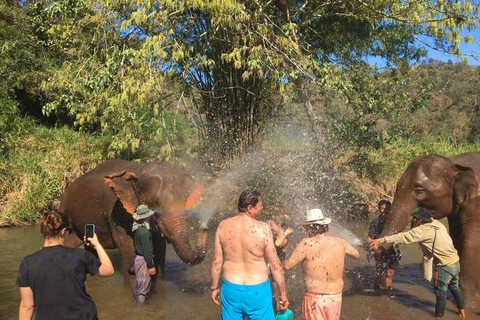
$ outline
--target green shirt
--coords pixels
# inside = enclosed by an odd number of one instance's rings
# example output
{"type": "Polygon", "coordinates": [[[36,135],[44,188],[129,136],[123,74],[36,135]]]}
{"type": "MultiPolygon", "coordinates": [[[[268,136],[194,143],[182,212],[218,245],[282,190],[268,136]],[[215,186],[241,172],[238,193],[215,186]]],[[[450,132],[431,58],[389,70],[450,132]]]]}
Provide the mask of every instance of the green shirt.
{"type": "Polygon", "coordinates": [[[143,256],[147,264],[147,267],[150,269],[154,267],[153,260],[153,252],[152,237],[150,231],[144,226],[140,226],[135,232],[134,236],[134,240],[135,254],[143,256]]]}

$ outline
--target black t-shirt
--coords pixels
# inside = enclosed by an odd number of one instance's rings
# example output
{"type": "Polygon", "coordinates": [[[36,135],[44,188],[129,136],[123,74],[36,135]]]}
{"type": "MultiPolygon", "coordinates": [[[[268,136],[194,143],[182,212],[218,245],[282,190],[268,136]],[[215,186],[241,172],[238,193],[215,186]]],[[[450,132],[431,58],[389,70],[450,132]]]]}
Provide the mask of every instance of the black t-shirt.
{"type": "MultiPolygon", "coordinates": [[[[376,216],[371,222],[369,228],[368,236],[373,239],[378,239],[380,236],[386,224],[386,220],[380,218],[380,216],[376,216]]],[[[399,260],[399,258],[397,254],[397,250],[399,253],[398,245],[392,245],[389,249],[380,256],[378,258],[383,260],[390,259],[397,261],[399,260]]]]}
{"type": "Polygon", "coordinates": [[[380,218],[380,216],[376,216],[371,222],[369,228],[368,236],[373,239],[378,239],[378,238],[383,230],[386,223],[386,220],[380,218]]]}
{"type": "Polygon", "coordinates": [[[60,245],[50,247],[46,247],[24,258],[21,263],[16,283],[20,287],[30,287],[33,291],[36,319],[45,320],[51,319],[59,320],[74,319],[83,320],[98,319],[96,307],[92,299],[86,291],[85,284],[87,272],[94,276],[99,270],[101,263],[93,254],[85,250],[69,248],[60,245]]]}

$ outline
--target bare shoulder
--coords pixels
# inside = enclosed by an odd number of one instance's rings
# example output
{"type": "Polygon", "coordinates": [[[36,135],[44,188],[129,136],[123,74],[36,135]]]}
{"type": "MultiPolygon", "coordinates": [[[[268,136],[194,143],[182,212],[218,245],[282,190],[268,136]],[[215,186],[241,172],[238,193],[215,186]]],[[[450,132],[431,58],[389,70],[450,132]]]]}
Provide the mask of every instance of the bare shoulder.
{"type": "Polygon", "coordinates": [[[305,247],[310,246],[316,242],[314,239],[307,237],[308,238],[304,238],[298,243],[297,248],[305,247]]]}
{"type": "Polygon", "coordinates": [[[232,217],[222,220],[219,224],[217,230],[217,232],[221,232],[224,229],[229,227],[233,222],[232,220],[236,217],[232,217]]]}
{"type": "Polygon", "coordinates": [[[254,220],[254,223],[259,227],[265,230],[271,230],[270,227],[267,222],[260,221],[256,220],[254,220]]]}
{"type": "Polygon", "coordinates": [[[330,241],[338,244],[344,247],[347,247],[351,245],[344,239],[339,237],[338,237],[329,237],[330,241]]]}

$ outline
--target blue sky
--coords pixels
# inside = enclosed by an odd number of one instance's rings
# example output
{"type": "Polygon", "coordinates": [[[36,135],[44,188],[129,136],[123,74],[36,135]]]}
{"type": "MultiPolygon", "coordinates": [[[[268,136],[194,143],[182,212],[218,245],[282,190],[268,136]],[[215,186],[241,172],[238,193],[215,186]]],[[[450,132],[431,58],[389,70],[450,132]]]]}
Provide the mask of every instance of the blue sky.
{"type": "MultiPolygon", "coordinates": [[[[455,57],[442,52],[436,51],[432,49],[428,48],[426,48],[431,58],[442,61],[446,61],[451,60],[452,62],[461,61],[455,57]]],[[[478,55],[480,55],[480,44],[476,44],[466,45],[465,44],[460,46],[463,53],[468,54],[472,54],[470,53],[474,52],[478,55]]],[[[475,60],[474,58],[470,57],[469,56],[468,64],[471,65],[480,65],[480,60],[475,60]]],[[[476,31],[477,35],[480,32],[476,31]]],[[[474,36],[473,33],[472,36],[474,36]]]]}
{"type": "MultiPolygon", "coordinates": [[[[471,35],[474,39],[474,42],[478,42],[475,44],[469,44],[471,45],[462,44],[461,47],[462,52],[466,54],[472,54],[474,51],[476,55],[480,55],[480,29],[475,29],[477,30],[472,31],[471,35]]],[[[427,50],[429,57],[437,60],[446,62],[449,60],[453,61],[451,62],[462,61],[455,57],[443,52],[437,51],[426,46],[419,42],[418,41],[418,46],[423,47],[427,50]]],[[[477,61],[473,57],[469,57],[468,64],[471,65],[480,65],[480,57],[477,61]]],[[[385,65],[378,59],[372,59],[370,62],[380,67],[385,65]]],[[[464,36],[466,36],[466,32],[464,36]]]]}

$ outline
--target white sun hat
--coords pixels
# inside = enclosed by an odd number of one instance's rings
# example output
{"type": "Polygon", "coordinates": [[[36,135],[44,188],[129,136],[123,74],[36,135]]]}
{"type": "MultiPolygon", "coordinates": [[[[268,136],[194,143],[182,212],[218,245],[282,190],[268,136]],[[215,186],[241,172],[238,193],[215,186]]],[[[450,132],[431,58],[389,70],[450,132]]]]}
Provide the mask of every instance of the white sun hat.
{"type": "Polygon", "coordinates": [[[300,225],[317,224],[327,225],[331,222],[331,218],[325,218],[321,210],[319,209],[310,209],[312,210],[308,210],[305,216],[305,222],[300,225]]]}

